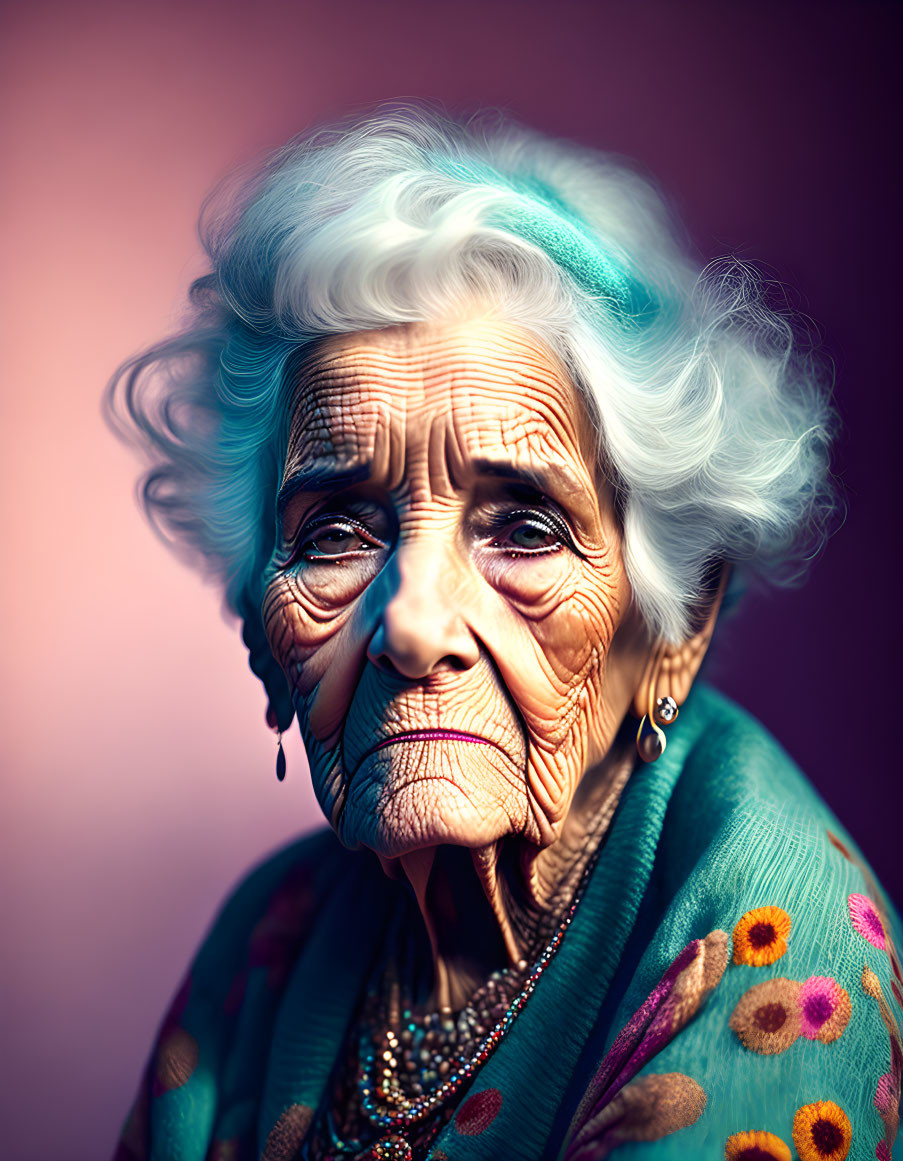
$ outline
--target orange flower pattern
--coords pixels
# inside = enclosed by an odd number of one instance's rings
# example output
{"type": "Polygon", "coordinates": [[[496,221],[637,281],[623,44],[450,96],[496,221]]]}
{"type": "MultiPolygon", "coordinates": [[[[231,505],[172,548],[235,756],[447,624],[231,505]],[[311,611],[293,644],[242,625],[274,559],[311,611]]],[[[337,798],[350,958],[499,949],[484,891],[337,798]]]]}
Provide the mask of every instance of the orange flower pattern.
{"type": "Polygon", "coordinates": [[[843,1110],[832,1101],[818,1101],[799,1108],[794,1118],[793,1129],[793,1140],[801,1161],[843,1161],[847,1156],[851,1145],[852,1133],[850,1122],[843,1110]]]}
{"type": "Polygon", "coordinates": [[[791,920],[787,912],[777,906],[764,906],[745,913],[736,925],[733,934],[733,958],[735,963],[756,966],[766,966],[774,962],[787,952],[787,939],[791,926],[791,920]]]}
{"type": "Polygon", "coordinates": [[[791,1151],[781,1138],[769,1132],[757,1130],[755,1131],[743,1131],[730,1136],[725,1145],[725,1161],[778,1161],[791,1161],[791,1151]]]}

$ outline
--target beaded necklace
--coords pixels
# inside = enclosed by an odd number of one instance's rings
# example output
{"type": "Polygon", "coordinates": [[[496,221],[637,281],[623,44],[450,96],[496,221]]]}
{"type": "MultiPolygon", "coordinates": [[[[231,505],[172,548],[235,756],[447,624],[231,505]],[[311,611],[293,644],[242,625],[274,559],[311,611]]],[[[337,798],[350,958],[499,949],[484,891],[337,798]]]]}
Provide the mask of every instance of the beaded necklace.
{"type": "MultiPolygon", "coordinates": [[[[397,1024],[379,1035],[364,1021],[360,1034],[358,1084],[361,1111],[372,1126],[382,1133],[367,1155],[374,1161],[413,1161],[412,1136],[422,1137],[421,1126],[447,1106],[492,1054],[526,1004],[559,947],[580,903],[599,852],[598,847],[587,864],[567,911],[533,965],[517,993],[499,1010],[507,972],[495,972],[484,989],[495,1000],[494,1012],[498,1017],[494,1025],[482,1034],[473,1049],[461,1051],[448,1063],[447,1070],[439,1066],[434,1086],[430,1090],[406,1094],[398,1072],[403,1041],[409,1041],[397,1024]]],[[[482,1027],[472,1002],[459,1018],[458,1031],[466,1043],[468,1029],[479,1031],[482,1027]]],[[[429,1016],[420,1037],[425,1040],[432,1029],[446,1021],[448,1033],[455,1027],[449,1012],[429,1016]]],[[[414,1033],[417,1026],[408,1022],[408,1032],[414,1033]]],[[[528,965],[522,960],[518,967],[524,970],[528,965]]],[[[401,1016],[410,1019],[410,1011],[404,1011],[401,1016]]],[[[430,1069],[425,1069],[424,1079],[430,1077],[430,1069]]]]}

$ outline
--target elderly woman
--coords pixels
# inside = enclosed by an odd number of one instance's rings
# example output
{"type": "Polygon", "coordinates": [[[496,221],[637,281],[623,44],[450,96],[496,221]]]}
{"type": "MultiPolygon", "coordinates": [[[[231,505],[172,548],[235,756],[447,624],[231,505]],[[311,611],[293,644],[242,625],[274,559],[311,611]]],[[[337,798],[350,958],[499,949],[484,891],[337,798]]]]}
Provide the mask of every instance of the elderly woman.
{"type": "Polygon", "coordinates": [[[113,387],[112,409],[156,456],[143,493],[151,515],[216,570],[269,698],[268,723],[281,733],[298,717],[317,794],[330,828],[279,853],[250,875],[222,910],[165,1020],[118,1157],[171,1159],[422,1158],[761,1158],[889,1158],[898,1118],[902,1054],[894,1009],[901,996],[888,909],[850,839],[764,729],[712,690],[694,685],[725,593],[746,572],[784,566],[819,537],[825,514],[826,405],[791,356],[787,324],[762,305],[744,270],[702,279],[675,246],[662,204],[646,183],[606,158],[511,128],[464,128],[427,114],[390,112],[288,145],[206,229],[212,273],[195,284],[188,329],[128,364],[113,387]]]}

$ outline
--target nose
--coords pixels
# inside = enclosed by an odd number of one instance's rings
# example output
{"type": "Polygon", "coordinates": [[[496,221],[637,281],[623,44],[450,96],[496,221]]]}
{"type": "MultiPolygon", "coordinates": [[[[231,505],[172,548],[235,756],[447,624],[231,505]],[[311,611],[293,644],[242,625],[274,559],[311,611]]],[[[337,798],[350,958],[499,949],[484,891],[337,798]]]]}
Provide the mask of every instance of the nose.
{"type": "Polygon", "coordinates": [[[479,645],[462,615],[462,606],[467,580],[454,558],[453,550],[443,544],[406,544],[397,549],[393,565],[383,573],[391,587],[367,651],[369,660],[382,670],[400,674],[412,680],[421,679],[441,669],[464,670],[476,664],[479,658],[479,645]]]}

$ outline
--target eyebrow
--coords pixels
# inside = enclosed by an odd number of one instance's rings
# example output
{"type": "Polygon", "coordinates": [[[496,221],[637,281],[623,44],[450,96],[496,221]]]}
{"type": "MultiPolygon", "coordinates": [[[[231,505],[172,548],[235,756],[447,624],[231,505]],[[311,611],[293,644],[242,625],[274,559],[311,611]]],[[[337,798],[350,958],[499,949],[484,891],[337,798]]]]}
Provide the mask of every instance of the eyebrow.
{"type": "Polygon", "coordinates": [[[336,491],[367,480],[370,476],[371,466],[368,462],[347,468],[337,468],[332,461],[314,461],[298,468],[289,475],[280,487],[276,506],[277,518],[281,523],[286,508],[293,497],[300,492],[327,492],[336,491]]]}
{"type": "Polygon", "coordinates": [[[472,461],[476,473],[481,476],[509,480],[532,488],[538,492],[552,494],[561,489],[562,485],[572,494],[580,488],[580,482],[568,469],[558,466],[547,469],[517,466],[507,461],[492,460],[484,458],[478,458],[472,461]]]}

